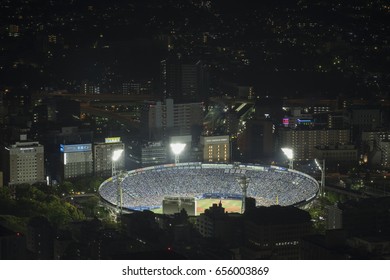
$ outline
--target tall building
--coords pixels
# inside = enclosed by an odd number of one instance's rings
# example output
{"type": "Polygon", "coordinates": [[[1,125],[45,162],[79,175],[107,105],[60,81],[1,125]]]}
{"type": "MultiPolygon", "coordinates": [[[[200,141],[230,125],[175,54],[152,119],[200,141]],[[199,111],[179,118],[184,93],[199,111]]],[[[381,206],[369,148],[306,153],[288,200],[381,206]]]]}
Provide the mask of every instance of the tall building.
{"type": "Polygon", "coordinates": [[[27,183],[28,184],[32,184],[45,181],[44,162],[44,147],[37,142],[16,142],[16,144],[12,145],[8,148],[9,152],[9,184],[11,185],[27,183]]]}
{"type": "Polygon", "coordinates": [[[20,36],[20,30],[19,25],[11,24],[10,24],[8,28],[8,35],[11,37],[16,37],[20,36]]]}
{"type": "Polygon", "coordinates": [[[316,156],[315,147],[321,145],[344,144],[348,144],[351,142],[350,131],[349,129],[336,129],[332,130],[318,129],[286,129],[280,131],[279,136],[280,134],[280,147],[288,147],[294,150],[294,159],[297,160],[314,159],[316,156]]]}
{"type": "Polygon", "coordinates": [[[60,144],[61,160],[61,164],[60,168],[61,172],[60,177],[63,180],[92,175],[93,170],[92,144],[78,144],[68,145],[60,144]]]}
{"type": "Polygon", "coordinates": [[[32,96],[32,92],[28,90],[24,89],[16,89],[12,90],[6,90],[3,96],[2,103],[5,109],[6,116],[4,121],[10,125],[13,125],[21,127],[25,127],[31,119],[30,117],[30,113],[32,96]]]}
{"type": "Polygon", "coordinates": [[[27,224],[26,239],[26,246],[28,251],[33,254],[34,259],[41,259],[45,260],[52,259],[53,255],[53,238],[54,232],[53,228],[50,223],[46,218],[41,216],[37,216],[30,219],[29,223],[27,224]]]}
{"type": "Polygon", "coordinates": [[[379,148],[381,156],[381,159],[380,163],[383,168],[389,168],[390,166],[390,140],[381,140],[383,141],[379,142],[378,148],[379,148]]]}
{"type": "Polygon", "coordinates": [[[300,244],[303,237],[312,233],[312,224],[310,215],[308,212],[292,206],[285,207],[277,206],[269,207],[258,207],[245,212],[245,220],[244,224],[246,245],[241,250],[243,259],[298,259],[300,251],[300,244]]]}
{"type": "Polygon", "coordinates": [[[59,98],[52,98],[44,100],[43,104],[38,105],[33,108],[33,124],[39,126],[40,126],[44,123],[51,122],[60,123],[64,125],[72,125],[80,120],[80,103],[76,101],[59,98]]]}
{"type": "Polygon", "coordinates": [[[362,131],[360,142],[361,146],[361,151],[363,155],[363,159],[372,167],[386,167],[390,166],[389,157],[390,153],[389,146],[390,136],[390,132],[386,129],[378,129],[380,130],[368,131],[362,131]]]}
{"type": "Polygon", "coordinates": [[[323,145],[319,146],[316,146],[314,156],[318,159],[325,159],[328,164],[337,163],[343,163],[343,165],[353,165],[357,164],[358,160],[358,151],[354,145],[323,145]]]}
{"type": "Polygon", "coordinates": [[[195,226],[198,231],[203,237],[208,238],[214,238],[223,243],[226,247],[236,248],[240,246],[242,241],[242,233],[243,225],[242,215],[237,213],[229,213],[225,212],[225,209],[222,205],[221,200],[219,204],[214,204],[198,216],[197,217],[195,226]]]}
{"type": "Polygon", "coordinates": [[[209,80],[207,67],[203,63],[202,61],[192,62],[186,62],[179,58],[168,58],[168,59],[161,61],[161,77],[163,97],[168,97],[183,101],[193,101],[200,100],[208,95],[209,80]]]}
{"type": "Polygon", "coordinates": [[[83,94],[89,95],[92,94],[100,94],[100,86],[88,81],[83,81],[80,86],[80,93],[83,94]]]}
{"type": "Polygon", "coordinates": [[[372,130],[376,129],[380,127],[382,122],[382,113],[380,107],[376,106],[354,105],[356,106],[352,106],[349,110],[350,118],[352,126],[356,128],[360,131],[365,130],[372,130]]]}
{"type": "Polygon", "coordinates": [[[193,137],[200,133],[203,123],[203,103],[199,102],[187,103],[174,103],[173,99],[166,99],[164,103],[160,101],[146,104],[145,105],[141,114],[141,129],[143,130],[143,134],[145,138],[153,141],[157,141],[169,136],[176,135],[176,136],[185,135],[193,135],[193,137]]]}
{"type": "Polygon", "coordinates": [[[223,136],[201,136],[200,142],[203,152],[203,161],[207,163],[208,162],[230,162],[231,152],[231,145],[230,140],[228,134],[223,136]]]}
{"type": "Polygon", "coordinates": [[[153,91],[153,81],[151,80],[142,80],[136,81],[132,80],[132,81],[122,83],[122,94],[125,95],[151,95],[153,91]]]}
{"type": "Polygon", "coordinates": [[[142,167],[150,166],[155,165],[164,164],[168,162],[168,148],[160,141],[158,142],[151,142],[142,146],[140,149],[140,153],[141,153],[140,159],[142,167]]]}
{"type": "MultiPolygon", "coordinates": [[[[106,176],[111,176],[112,170],[112,155],[115,150],[125,150],[125,145],[120,141],[120,137],[109,137],[111,138],[106,138],[104,143],[96,143],[93,148],[94,154],[94,171],[95,175],[106,176]]],[[[115,164],[117,170],[123,170],[125,166],[125,155],[123,154],[118,160],[115,164]]]]}
{"type": "Polygon", "coordinates": [[[270,119],[262,119],[256,120],[248,120],[246,123],[246,128],[243,133],[239,136],[239,140],[238,140],[240,151],[243,155],[246,161],[252,161],[257,160],[263,158],[268,158],[272,156],[275,150],[275,127],[270,119]]]}
{"type": "Polygon", "coordinates": [[[129,165],[131,169],[133,169],[155,165],[164,164],[169,162],[169,157],[168,148],[163,141],[154,141],[152,142],[150,141],[146,143],[133,143],[129,145],[128,150],[128,155],[129,165]]]}
{"type": "Polygon", "coordinates": [[[390,197],[382,197],[378,198],[367,198],[359,200],[351,200],[328,207],[327,212],[327,229],[345,229],[350,235],[371,236],[383,234],[389,236],[390,230],[390,217],[389,213],[390,209],[390,197]]]}
{"type": "Polygon", "coordinates": [[[363,144],[367,145],[367,147],[369,151],[373,151],[378,146],[381,141],[386,140],[390,140],[390,131],[388,130],[370,130],[368,131],[364,131],[363,130],[361,139],[363,144]]]}

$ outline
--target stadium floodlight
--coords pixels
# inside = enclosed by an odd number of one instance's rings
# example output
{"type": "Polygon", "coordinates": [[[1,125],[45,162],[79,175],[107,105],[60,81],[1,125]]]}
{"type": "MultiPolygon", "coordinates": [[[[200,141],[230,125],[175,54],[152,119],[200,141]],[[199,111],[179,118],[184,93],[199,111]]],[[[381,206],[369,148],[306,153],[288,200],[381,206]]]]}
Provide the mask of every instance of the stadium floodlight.
{"type": "Polygon", "coordinates": [[[124,150],[122,149],[117,149],[113,151],[112,156],[112,178],[114,185],[116,182],[117,188],[117,201],[118,213],[121,214],[122,212],[122,202],[123,204],[122,197],[122,193],[121,178],[118,177],[122,177],[117,175],[116,164],[116,163],[120,158],[124,150]]]}
{"type": "Polygon", "coordinates": [[[289,168],[292,169],[293,169],[293,162],[294,158],[293,151],[291,148],[281,148],[281,149],[285,155],[289,160],[289,168]]]}
{"type": "Polygon", "coordinates": [[[113,178],[116,174],[116,162],[118,161],[122,154],[124,150],[122,149],[117,149],[113,151],[111,159],[112,159],[112,176],[113,178]]]}
{"type": "Polygon", "coordinates": [[[118,160],[123,152],[125,150],[121,149],[116,149],[118,150],[114,150],[112,154],[112,161],[114,162],[118,161],[118,160]]]}
{"type": "Polygon", "coordinates": [[[241,176],[243,177],[238,178],[238,183],[240,184],[242,191],[242,197],[241,214],[243,214],[245,212],[246,204],[247,191],[249,183],[249,178],[245,176],[241,176]]]}
{"type": "Polygon", "coordinates": [[[184,143],[171,143],[170,146],[175,156],[175,163],[179,163],[179,159],[180,155],[183,151],[186,146],[186,144],[184,143]]]}
{"type": "Polygon", "coordinates": [[[326,173],[325,166],[325,159],[322,160],[322,166],[317,160],[316,158],[315,161],[315,162],[318,168],[319,168],[321,172],[321,176],[320,187],[321,185],[320,193],[321,197],[324,193],[325,183],[325,171],[326,173]]]}

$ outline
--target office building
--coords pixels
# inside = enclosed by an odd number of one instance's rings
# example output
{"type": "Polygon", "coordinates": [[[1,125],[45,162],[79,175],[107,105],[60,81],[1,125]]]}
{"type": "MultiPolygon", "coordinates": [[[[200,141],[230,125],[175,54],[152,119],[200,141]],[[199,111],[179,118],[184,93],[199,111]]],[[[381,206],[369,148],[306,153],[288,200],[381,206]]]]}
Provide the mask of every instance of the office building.
{"type": "Polygon", "coordinates": [[[21,184],[25,183],[28,184],[32,184],[40,182],[45,182],[44,161],[44,147],[37,142],[16,142],[16,144],[12,145],[8,148],[9,152],[9,185],[21,184]]]}
{"type": "Polygon", "coordinates": [[[299,259],[301,239],[305,236],[311,234],[313,229],[310,215],[308,212],[292,206],[285,207],[277,206],[269,207],[258,207],[245,212],[245,219],[244,224],[246,245],[241,250],[243,259],[299,259]]]}
{"type": "Polygon", "coordinates": [[[350,131],[349,129],[334,130],[316,129],[284,129],[279,132],[280,139],[279,143],[280,147],[288,147],[294,150],[294,160],[301,160],[312,159],[316,158],[315,147],[321,145],[344,144],[348,144],[351,142],[350,131]]]}
{"type": "Polygon", "coordinates": [[[354,145],[321,145],[315,147],[315,151],[314,155],[316,159],[325,159],[327,163],[342,163],[345,165],[352,165],[357,164],[358,158],[358,151],[354,145]]]}
{"type": "Polygon", "coordinates": [[[207,67],[204,65],[202,61],[190,62],[184,61],[180,58],[168,58],[168,59],[161,61],[161,71],[162,93],[164,98],[173,98],[182,101],[195,101],[200,100],[208,95],[209,80],[208,76],[209,76],[207,67]]]}
{"type": "Polygon", "coordinates": [[[132,81],[122,83],[122,94],[125,95],[151,95],[153,91],[153,81],[151,80],[140,80],[136,81],[134,80],[130,80],[132,81]]]}
{"type": "Polygon", "coordinates": [[[367,198],[359,200],[350,200],[342,203],[340,202],[336,205],[328,206],[327,211],[327,229],[345,229],[350,235],[371,236],[369,235],[390,234],[390,218],[389,214],[390,208],[390,197],[381,197],[379,198],[367,198]]]}
{"type": "Polygon", "coordinates": [[[379,158],[381,159],[380,162],[382,168],[389,168],[390,166],[390,140],[383,140],[378,143],[378,147],[380,152],[381,157],[379,158]]]}
{"type": "MultiPolygon", "coordinates": [[[[121,141],[120,137],[112,137],[106,138],[104,143],[98,143],[94,144],[93,150],[94,158],[94,171],[95,175],[103,176],[108,177],[106,176],[111,176],[112,172],[112,155],[115,150],[125,150],[125,145],[121,141]]],[[[125,156],[123,152],[116,163],[116,170],[123,170],[125,167],[125,156]]]]}
{"type": "Polygon", "coordinates": [[[350,121],[352,126],[359,131],[366,130],[373,130],[379,128],[381,125],[382,117],[382,113],[380,107],[376,106],[359,105],[355,105],[350,107],[349,112],[350,121]]]}
{"type": "Polygon", "coordinates": [[[273,123],[270,119],[256,119],[254,120],[248,120],[245,125],[246,128],[238,138],[238,144],[243,157],[247,162],[252,162],[258,160],[262,158],[270,158],[273,154],[275,150],[275,127],[273,123]]]}
{"type": "Polygon", "coordinates": [[[91,95],[98,94],[102,93],[100,91],[100,86],[92,82],[88,81],[83,81],[80,86],[80,94],[91,95]]]}
{"type": "Polygon", "coordinates": [[[47,218],[41,216],[37,216],[30,219],[27,225],[26,232],[26,246],[28,251],[33,254],[33,259],[40,259],[45,260],[52,259],[53,255],[53,242],[54,230],[47,218]]]}
{"type": "Polygon", "coordinates": [[[92,175],[93,171],[93,167],[92,144],[79,144],[67,145],[61,144],[60,146],[61,172],[60,176],[62,180],[70,179],[92,175]]]}
{"type": "Polygon", "coordinates": [[[159,101],[146,103],[145,104],[141,113],[141,125],[142,133],[146,139],[153,141],[159,141],[169,136],[192,135],[195,137],[200,134],[203,122],[203,103],[199,102],[189,103],[174,103],[173,99],[167,99],[163,102],[159,101]]]}
{"type": "Polygon", "coordinates": [[[76,101],[66,99],[58,98],[51,98],[43,101],[42,104],[38,105],[33,108],[33,124],[37,126],[41,126],[48,122],[59,123],[63,125],[71,125],[76,123],[80,121],[80,103],[76,101]]]}

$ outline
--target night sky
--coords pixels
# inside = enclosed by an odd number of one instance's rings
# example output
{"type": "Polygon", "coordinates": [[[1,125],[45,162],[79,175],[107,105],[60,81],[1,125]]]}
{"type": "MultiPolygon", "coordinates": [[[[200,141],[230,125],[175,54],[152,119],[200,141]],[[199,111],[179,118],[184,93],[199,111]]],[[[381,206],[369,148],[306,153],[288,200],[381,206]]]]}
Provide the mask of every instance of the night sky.
{"type": "MultiPolygon", "coordinates": [[[[169,56],[178,54],[189,59],[201,59],[210,68],[212,95],[223,95],[223,84],[227,82],[254,86],[258,94],[284,96],[320,95],[325,96],[363,96],[387,93],[389,84],[388,67],[389,62],[388,53],[389,27],[384,23],[389,11],[386,1],[356,1],[352,4],[338,1],[250,1],[36,1],[2,1],[0,25],[1,46],[0,57],[2,87],[27,87],[34,90],[45,88],[56,89],[65,89],[71,92],[79,92],[78,88],[84,79],[99,84],[103,92],[116,93],[124,81],[135,79],[152,79],[159,82],[160,61],[169,56]],[[168,43],[173,46],[168,52],[168,43]]],[[[159,94],[157,85],[155,95],[159,94]]]]}

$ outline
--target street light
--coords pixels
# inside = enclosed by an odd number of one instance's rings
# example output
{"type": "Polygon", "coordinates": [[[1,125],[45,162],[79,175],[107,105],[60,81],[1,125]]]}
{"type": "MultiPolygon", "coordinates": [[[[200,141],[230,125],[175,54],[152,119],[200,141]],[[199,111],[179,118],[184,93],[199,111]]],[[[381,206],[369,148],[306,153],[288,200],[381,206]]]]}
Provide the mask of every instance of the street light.
{"type": "Polygon", "coordinates": [[[289,160],[289,168],[292,169],[293,169],[293,162],[294,158],[293,151],[291,148],[281,148],[281,149],[285,155],[289,160]]]}
{"type": "Polygon", "coordinates": [[[170,146],[175,156],[175,162],[176,164],[179,163],[179,159],[180,155],[183,151],[186,146],[186,144],[184,143],[171,143],[170,146]]]}

